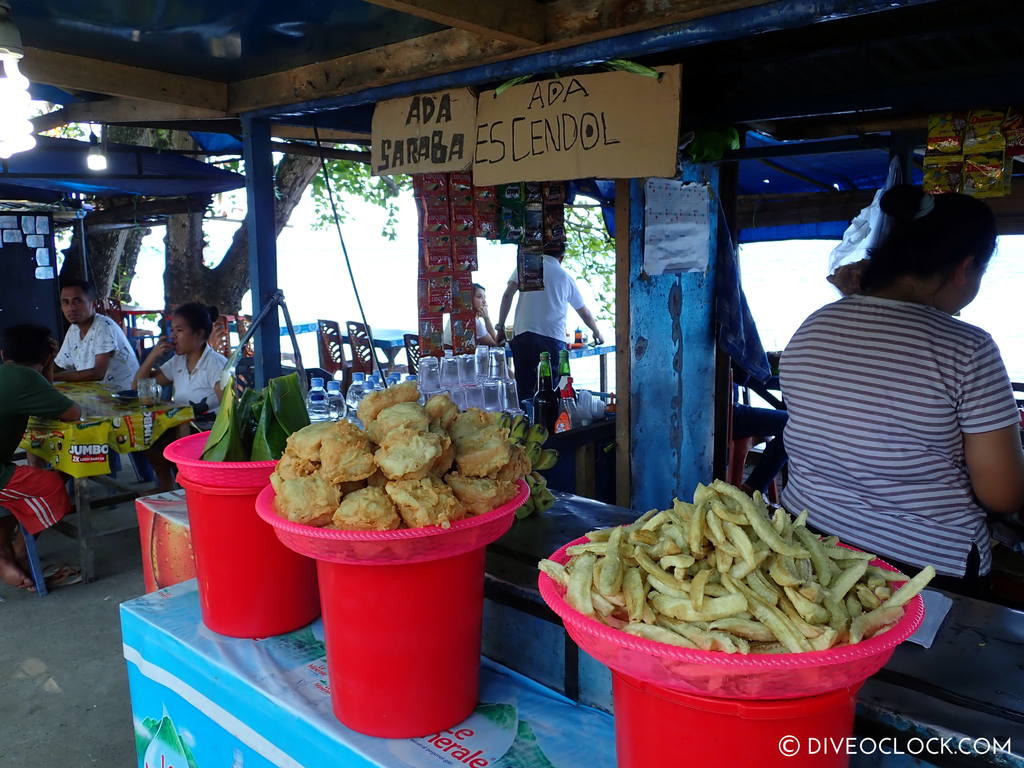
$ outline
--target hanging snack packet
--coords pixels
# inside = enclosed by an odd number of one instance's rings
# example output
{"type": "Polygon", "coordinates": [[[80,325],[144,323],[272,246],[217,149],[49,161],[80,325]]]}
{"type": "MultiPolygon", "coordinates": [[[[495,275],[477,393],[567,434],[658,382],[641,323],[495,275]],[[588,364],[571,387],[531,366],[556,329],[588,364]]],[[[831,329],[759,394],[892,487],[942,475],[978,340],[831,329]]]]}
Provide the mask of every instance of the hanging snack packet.
{"type": "Polygon", "coordinates": [[[963,193],[979,198],[1000,197],[1006,195],[1006,189],[1004,156],[1002,152],[992,152],[965,156],[963,189],[963,193]]]}
{"type": "Polygon", "coordinates": [[[473,188],[471,175],[467,173],[451,173],[449,180],[449,197],[453,209],[461,207],[473,208],[473,188]]]}
{"type": "Polygon", "coordinates": [[[524,225],[525,223],[524,242],[527,246],[534,247],[542,247],[544,243],[544,209],[542,205],[530,203],[526,206],[524,225]]]}
{"type": "Polygon", "coordinates": [[[1024,115],[1020,108],[1011,108],[1007,111],[1003,126],[1003,133],[1006,145],[1006,154],[1008,158],[1024,155],[1024,115]]]}
{"type": "Polygon", "coordinates": [[[565,204],[567,198],[566,183],[559,181],[557,182],[544,182],[542,185],[543,205],[561,205],[565,204]]]}
{"type": "Polygon", "coordinates": [[[452,272],[451,237],[449,233],[430,234],[421,239],[421,274],[429,274],[444,272],[452,272]]]}
{"type": "Polygon", "coordinates": [[[457,273],[474,271],[478,269],[476,238],[474,232],[465,232],[455,235],[453,239],[452,256],[453,271],[457,273]]]}
{"type": "Polygon", "coordinates": [[[502,207],[500,213],[499,228],[498,232],[501,242],[507,244],[520,244],[524,241],[525,233],[525,210],[521,208],[510,208],[502,207]]]}
{"type": "Polygon", "coordinates": [[[456,275],[453,285],[453,293],[452,314],[461,314],[474,313],[473,302],[475,290],[472,277],[467,275],[464,276],[456,275]]]}
{"type": "Polygon", "coordinates": [[[944,194],[958,192],[962,190],[964,165],[963,158],[959,156],[937,156],[926,156],[924,160],[924,167],[923,190],[931,194],[944,194]]]}
{"type": "Polygon", "coordinates": [[[414,195],[416,200],[421,222],[426,226],[426,219],[433,214],[446,214],[449,207],[449,201],[448,180],[446,174],[417,174],[413,176],[414,195]]]}
{"type": "Polygon", "coordinates": [[[517,269],[520,292],[539,291],[544,289],[544,273],[543,252],[538,249],[534,249],[521,246],[518,250],[517,257],[517,269]]]}
{"type": "Polygon", "coordinates": [[[499,209],[496,187],[474,187],[474,210],[476,222],[476,236],[492,240],[498,238],[499,222],[499,209]]]}
{"type": "Polygon", "coordinates": [[[1002,127],[1005,115],[1003,111],[978,109],[971,111],[968,120],[963,149],[965,155],[972,155],[993,152],[1001,152],[1005,149],[1006,143],[1002,133],[1002,127]]]}
{"type": "Polygon", "coordinates": [[[444,355],[443,340],[443,329],[444,323],[442,315],[421,314],[419,318],[419,333],[420,357],[440,357],[444,355]]]}
{"type": "Polygon", "coordinates": [[[476,348],[476,317],[474,313],[463,313],[451,315],[452,345],[454,355],[473,354],[476,348]]]}
{"type": "Polygon", "coordinates": [[[431,276],[420,280],[426,280],[427,284],[426,295],[426,302],[423,306],[425,313],[431,315],[451,312],[453,303],[453,277],[449,274],[431,276]]]}
{"type": "Polygon", "coordinates": [[[928,121],[927,148],[927,154],[956,155],[962,154],[966,121],[966,115],[962,113],[940,113],[930,115],[928,121]]]}

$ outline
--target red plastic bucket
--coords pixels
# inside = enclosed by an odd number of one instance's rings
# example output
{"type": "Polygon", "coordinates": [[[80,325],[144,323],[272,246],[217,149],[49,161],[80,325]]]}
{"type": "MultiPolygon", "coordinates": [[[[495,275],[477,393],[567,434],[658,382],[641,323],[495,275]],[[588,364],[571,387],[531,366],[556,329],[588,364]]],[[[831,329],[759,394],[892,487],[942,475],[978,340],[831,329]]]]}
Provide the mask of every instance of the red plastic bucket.
{"type": "MultiPolygon", "coordinates": [[[[211,630],[223,635],[246,638],[266,637],[292,631],[312,622],[320,613],[315,566],[311,561],[293,552],[282,544],[271,529],[259,520],[255,510],[256,498],[268,481],[275,462],[268,462],[271,468],[264,473],[246,463],[233,474],[227,463],[203,462],[209,465],[210,482],[201,482],[203,467],[179,467],[178,481],[186,491],[191,540],[195,561],[203,622],[211,630]],[[242,484],[238,474],[248,478],[248,484],[242,484]]],[[[172,443],[164,453],[170,460],[202,450],[206,435],[196,435],[172,443]]]]}
{"type": "Polygon", "coordinates": [[[670,754],[686,754],[686,763],[696,765],[721,765],[733,768],[843,768],[849,764],[842,745],[852,732],[857,686],[813,697],[765,701],[719,699],[672,691],[636,680],[613,670],[613,688],[616,730],[617,763],[620,768],[661,768],[671,762],[670,754]]]}
{"type": "Polygon", "coordinates": [[[383,738],[410,738],[428,735],[458,724],[470,715],[478,700],[485,547],[510,528],[515,510],[530,494],[524,482],[513,501],[486,514],[459,521],[447,529],[432,527],[376,532],[331,530],[299,525],[280,518],[273,509],[274,489],[266,488],[257,499],[257,512],[289,546],[317,560],[332,704],[337,719],[357,732],[383,738]]]}
{"type": "Polygon", "coordinates": [[[380,567],[317,561],[322,594],[321,598],[333,710],[338,719],[353,730],[378,737],[393,738],[425,736],[450,727],[468,718],[477,703],[480,656],[485,549],[478,549],[458,556],[408,565],[380,567]]]}

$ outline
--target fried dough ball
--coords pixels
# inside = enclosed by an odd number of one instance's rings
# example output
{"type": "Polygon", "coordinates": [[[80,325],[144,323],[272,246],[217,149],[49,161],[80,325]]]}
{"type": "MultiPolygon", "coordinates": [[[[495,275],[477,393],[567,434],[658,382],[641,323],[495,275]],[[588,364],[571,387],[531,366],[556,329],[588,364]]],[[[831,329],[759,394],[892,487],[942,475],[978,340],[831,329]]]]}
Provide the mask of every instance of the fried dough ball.
{"type": "Polygon", "coordinates": [[[313,462],[300,457],[293,453],[290,449],[286,449],[275,470],[282,479],[291,479],[310,476],[319,470],[319,461],[313,462]]]}
{"type": "Polygon", "coordinates": [[[425,409],[429,418],[432,427],[437,426],[445,430],[448,430],[459,414],[458,408],[448,395],[434,395],[425,403],[425,409]]]}
{"type": "Polygon", "coordinates": [[[409,429],[415,431],[427,431],[430,423],[427,413],[418,402],[403,402],[381,410],[374,420],[365,425],[368,435],[373,442],[380,444],[390,432],[400,429],[409,429]]]}
{"type": "Polygon", "coordinates": [[[426,476],[449,443],[449,438],[433,433],[400,429],[389,433],[373,456],[377,465],[390,480],[417,480],[426,476]]]}
{"type": "Polygon", "coordinates": [[[433,464],[430,470],[430,474],[438,477],[442,477],[449,472],[454,463],[455,457],[455,448],[448,434],[439,428],[432,427],[430,431],[437,434],[442,437],[443,450],[433,464]]]}
{"type": "Polygon", "coordinates": [[[319,464],[320,460],[320,452],[322,441],[335,433],[336,422],[321,422],[319,423],[311,424],[293,433],[287,438],[286,447],[286,452],[291,454],[295,457],[309,462],[319,464]]]}
{"type": "Polygon", "coordinates": [[[501,467],[493,477],[498,481],[514,481],[527,475],[532,471],[532,464],[529,459],[524,448],[517,444],[513,444],[510,449],[510,453],[511,457],[508,463],[501,467]]]}
{"type": "Polygon", "coordinates": [[[402,522],[395,505],[383,489],[376,487],[367,487],[346,495],[334,513],[330,527],[343,530],[377,531],[398,529],[402,522]]]}
{"type": "Polygon", "coordinates": [[[292,522],[321,527],[330,522],[340,501],[340,493],[337,487],[329,483],[320,474],[284,480],[275,471],[270,478],[276,494],[275,507],[279,515],[292,522]]]}
{"type": "Polygon", "coordinates": [[[496,473],[511,461],[511,446],[506,428],[498,426],[488,426],[483,429],[471,433],[460,440],[456,440],[456,464],[461,474],[472,477],[486,477],[496,473]]]}
{"type": "MultiPolygon", "coordinates": [[[[492,426],[497,426],[498,422],[497,418],[492,418],[491,413],[473,408],[458,414],[448,429],[454,442],[457,444],[475,433],[492,426]]],[[[499,419],[501,414],[495,414],[499,419]]]]}
{"type": "Polygon", "coordinates": [[[463,507],[455,496],[451,488],[442,481],[433,477],[426,477],[419,480],[402,480],[387,482],[386,489],[388,496],[394,501],[405,524],[410,528],[414,528],[435,525],[445,528],[450,527],[451,523],[463,518],[465,514],[463,507]]]}
{"type": "Polygon", "coordinates": [[[373,459],[372,446],[366,434],[348,421],[331,422],[334,429],[322,438],[320,449],[321,472],[328,481],[335,484],[363,480],[372,475],[376,468],[373,459]]]}
{"type": "Polygon", "coordinates": [[[409,381],[383,390],[375,391],[366,396],[359,404],[357,413],[359,420],[366,426],[375,419],[381,411],[394,405],[405,402],[419,402],[419,393],[416,381],[409,381]]]}
{"type": "Polygon", "coordinates": [[[488,478],[465,477],[457,472],[452,472],[446,476],[445,480],[468,513],[474,515],[484,514],[512,499],[516,494],[518,489],[514,482],[506,480],[501,481],[488,478]]]}

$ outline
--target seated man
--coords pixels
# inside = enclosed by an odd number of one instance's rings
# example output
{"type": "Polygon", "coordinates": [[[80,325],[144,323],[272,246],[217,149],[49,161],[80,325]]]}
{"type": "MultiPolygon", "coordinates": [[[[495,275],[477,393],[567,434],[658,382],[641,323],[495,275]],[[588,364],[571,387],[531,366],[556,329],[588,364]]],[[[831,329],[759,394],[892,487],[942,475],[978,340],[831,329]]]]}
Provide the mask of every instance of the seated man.
{"type": "Polygon", "coordinates": [[[62,310],[66,319],[71,325],[58,352],[55,362],[59,369],[54,376],[55,381],[81,382],[98,381],[113,391],[129,389],[140,364],[125,334],[117,323],[110,318],[96,313],[96,290],[88,281],[71,280],[63,282],[60,295],[62,310]]]}
{"type": "Polygon", "coordinates": [[[69,511],[69,502],[62,476],[55,472],[32,467],[16,466],[12,460],[25,431],[29,416],[75,421],[81,417],[80,408],[51,385],[54,357],[57,345],[46,328],[34,325],[16,325],[5,330],[0,351],[4,364],[0,365],[0,505],[14,514],[0,518],[0,580],[13,586],[32,590],[34,585],[28,576],[24,541],[18,536],[16,522],[20,522],[31,535],[57,523],[69,511]]]}

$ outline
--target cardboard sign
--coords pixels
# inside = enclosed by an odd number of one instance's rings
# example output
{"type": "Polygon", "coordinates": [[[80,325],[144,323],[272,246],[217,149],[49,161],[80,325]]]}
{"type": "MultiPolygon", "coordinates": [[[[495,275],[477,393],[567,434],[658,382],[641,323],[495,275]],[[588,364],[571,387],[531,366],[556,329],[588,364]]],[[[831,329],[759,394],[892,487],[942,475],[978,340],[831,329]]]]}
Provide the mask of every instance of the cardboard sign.
{"type": "Polygon", "coordinates": [[[473,173],[477,187],[519,181],[564,180],[595,176],[600,178],[673,177],[676,173],[679,122],[681,70],[679,66],[659,67],[660,79],[622,72],[615,72],[560,78],[515,86],[498,95],[493,90],[479,95],[473,173]]]}
{"type": "Polygon", "coordinates": [[[469,170],[473,157],[473,139],[476,122],[477,98],[468,88],[461,88],[380,102],[376,106],[372,121],[372,175],[416,174],[430,172],[448,172],[469,170]]]}

